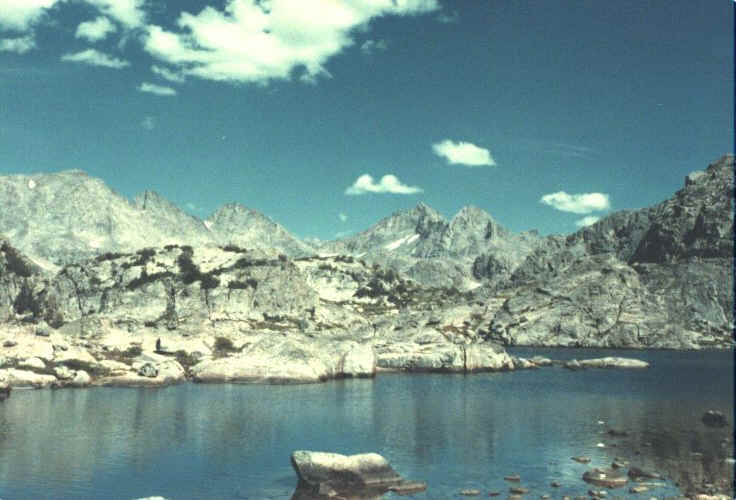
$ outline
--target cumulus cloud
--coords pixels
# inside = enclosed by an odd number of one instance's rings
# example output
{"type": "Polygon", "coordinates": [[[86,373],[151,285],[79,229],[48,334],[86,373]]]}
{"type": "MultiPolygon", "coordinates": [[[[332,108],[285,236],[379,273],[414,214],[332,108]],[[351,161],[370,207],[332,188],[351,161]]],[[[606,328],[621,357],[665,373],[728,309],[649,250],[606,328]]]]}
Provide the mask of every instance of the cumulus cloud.
{"type": "Polygon", "coordinates": [[[115,32],[116,28],[108,18],[103,16],[100,16],[93,20],[80,23],[75,34],[76,38],[82,38],[91,42],[95,42],[106,38],[108,34],[115,32]]]}
{"type": "Polygon", "coordinates": [[[60,0],[3,0],[0,9],[0,27],[18,31],[25,31],[34,23],[42,17],[46,10],[50,8],[60,0]]]}
{"type": "Polygon", "coordinates": [[[149,93],[161,96],[172,96],[177,95],[177,91],[171,87],[163,86],[144,82],[139,85],[138,90],[145,93],[149,93]]]}
{"type": "Polygon", "coordinates": [[[0,52],[15,52],[19,54],[25,53],[36,47],[35,41],[32,36],[23,37],[4,39],[0,39],[0,52]]]}
{"type": "Polygon", "coordinates": [[[120,59],[119,59],[94,49],[88,49],[83,51],[71,54],[66,54],[62,55],[61,60],[67,62],[74,62],[116,69],[120,69],[129,66],[130,62],[120,59]]]}
{"type": "Polygon", "coordinates": [[[384,175],[377,184],[371,175],[363,174],[350,186],[345,191],[345,195],[360,195],[370,193],[413,194],[423,192],[421,188],[414,186],[408,186],[404,184],[394,175],[384,175]]]}
{"type": "Polygon", "coordinates": [[[348,216],[347,215],[343,213],[339,213],[338,216],[339,220],[344,223],[345,222],[348,220],[348,216]]]}
{"type": "Polygon", "coordinates": [[[160,66],[154,65],[151,67],[151,71],[161,77],[169,81],[177,83],[182,83],[185,81],[185,77],[179,73],[160,66]]]}
{"type": "Polygon", "coordinates": [[[587,216],[575,222],[576,226],[579,227],[584,227],[589,226],[595,223],[600,220],[600,217],[594,216],[587,216]]]}
{"type": "Polygon", "coordinates": [[[308,81],[326,73],[325,64],[333,56],[354,43],[352,36],[357,28],[366,27],[373,18],[390,15],[417,15],[439,9],[438,0],[358,0],[351,2],[336,2],[332,0],[274,0],[267,2],[252,0],[227,0],[223,10],[208,6],[197,14],[182,13],[177,22],[178,31],[170,31],[156,25],[148,25],[144,40],[144,49],[159,60],[179,67],[183,73],[205,79],[221,81],[266,83],[273,79],[288,79],[295,77],[308,81]]]}
{"type": "Polygon", "coordinates": [[[383,51],[387,49],[388,45],[386,41],[382,39],[378,40],[367,40],[362,44],[360,48],[363,53],[367,55],[372,54],[377,51],[383,51]]]}
{"type": "Polygon", "coordinates": [[[610,203],[608,194],[597,193],[569,194],[563,191],[543,195],[540,202],[553,207],[558,210],[568,212],[579,214],[586,214],[595,211],[600,211],[610,209],[610,203]]]}
{"type": "Polygon", "coordinates": [[[446,159],[449,164],[459,164],[473,167],[478,166],[495,166],[496,164],[488,149],[482,148],[468,142],[454,142],[450,140],[446,140],[433,144],[432,148],[435,154],[446,159]]]}
{"type": "Polygon", "coordinates": [[[152,116],[145,116],[141,122],[141,127],[147,130],[153,130],[156,126],[156,121],[154,117],[152,116]]]}
{"type": "Polygon", "coordinates": [[[94,6],[105,15],[114,19],[129,29],[142,27],[146,20],[146,16],[143,7],[145,0],[84,0],[88,3],[94,6]]]}

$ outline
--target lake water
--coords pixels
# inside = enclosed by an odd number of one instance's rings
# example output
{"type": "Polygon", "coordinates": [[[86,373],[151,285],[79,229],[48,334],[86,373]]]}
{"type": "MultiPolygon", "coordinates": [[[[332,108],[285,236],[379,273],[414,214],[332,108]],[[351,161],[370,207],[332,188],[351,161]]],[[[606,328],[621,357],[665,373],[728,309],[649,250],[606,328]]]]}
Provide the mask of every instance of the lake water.
{"type": "MultiPolygon", "coordinates": [[[[203,499],[290,498],[297,480],[288,460],[293,450],[304,449],[344,453],[379,452],[405,477],[428,482],[428,490],[415,498],[458,498],[461,488],[478,488],[485,497],[490,491],[509,492],[504,475],[519,474],[532,499],[549,492],[555,499],[564,494],[585,494],[590,487],[581,481],[581,474],[591,466],[609,466],[613,457],[636,451],[614,447],[618,442],[604,433],[608,426],[631,431],[646,449],[642,456],[662,454],[664,459],[678,460],[678,454],[690,454],[692,448],[712,448],[718,436],[699,422],[704,410],[714,408],[733,413],[733,358],[730,352],[619,351],[515,349],[516,355],[544,354],[557,359],[621,355],[649,360],[653,367],[639,371],[593,370],[574,372],[554,367],[531,371],[471,375],[419,374],[382,374],[372,380],[349,380],[302,386],[182,385],[157,389],[98,388],[73,390],[16,391],[0,407],[0,499],[127,499],[158,495],[174,500],[203,499]],[[569,458],[580,455],[592,457],[591,465],[578,464],[569,458]],[[686,437],[687,446],[672,445],[672,434],[686,437]],[[551,481],[560,481],[562,488],[550,488],[551,481]]],[[[660,498],[677,492],[670,482],[651,493],[660,498]]],[[[614,493],[626,497],[628,488],[614,493]]]]}

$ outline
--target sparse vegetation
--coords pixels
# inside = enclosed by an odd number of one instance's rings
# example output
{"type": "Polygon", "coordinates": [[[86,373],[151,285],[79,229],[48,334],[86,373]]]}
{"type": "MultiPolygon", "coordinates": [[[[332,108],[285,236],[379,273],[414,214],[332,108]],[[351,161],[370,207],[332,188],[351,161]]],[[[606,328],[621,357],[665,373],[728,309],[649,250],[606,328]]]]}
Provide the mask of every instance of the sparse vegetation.
{"type": "Polygon", "coordinates": [[[215,357],[224,357],[233,352],[237,352],[232,340],[226,337],[216,337],[213,350],[215,357]]]}
{"type": "Polygon", "coordinates": [[[0,250],[4,253],[7,267],[9,271],[21,277],[29,277],[33,274],[32,269],[19,252],[12,247],[7,242],[3,242],[0,248],[0,250]]]}
{"type": "Polygon", "coordinates": [[[95,257],[95,261],[97,262],[101,262],[118,259],[118,258],[126,256],[128,254],[112,252],[107,252],[102,254],[95,257]]]}
{"type": "Polygon", "coordinates": [[[235,280],[228,282],[228,289],[245,289],[249,288],[256,289],[258,285],[258,281],[253,278],[249,278],[245,281],[241,281],[235,280]]]}
{"type": "Polygon", "coordinates": [[[246,253],[247,249],[238,246],[234,244],[229,244],[222,247],[220,248],[223,250],[228,252],[241,253],[246,253]]]}
{"type": "Polygon", "coordinates": [[[130,281],[126,287],[129,290],[134,290],[143,286],[161,279],[174,276],[170,271],[155,273],[149,275],[144,267],[138,277],[130,281]]]}

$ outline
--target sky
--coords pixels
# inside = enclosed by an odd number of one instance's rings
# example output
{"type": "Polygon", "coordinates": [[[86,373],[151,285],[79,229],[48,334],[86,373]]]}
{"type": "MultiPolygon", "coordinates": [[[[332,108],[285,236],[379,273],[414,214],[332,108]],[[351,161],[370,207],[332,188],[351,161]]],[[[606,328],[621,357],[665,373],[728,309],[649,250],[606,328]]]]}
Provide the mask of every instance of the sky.
{"type": "Polygon", "coordinates": [[[424,202],[449,218],[466,205],[481,207],[512,232],[536,229],[542,234],[570,233],[614,211],[637,209],[663,201],[682,187],[686,174],[703,168],[734,149],[734,2],[727,0],[589,0],[0,0],[0,174],[24,174],[82,169],[130,199],[147,188],[155,190],[191,214],[204,219],[225,203],[237,202],[266,214],[301,238],[333,239],[361,231],[388,215],[424,202]]]}

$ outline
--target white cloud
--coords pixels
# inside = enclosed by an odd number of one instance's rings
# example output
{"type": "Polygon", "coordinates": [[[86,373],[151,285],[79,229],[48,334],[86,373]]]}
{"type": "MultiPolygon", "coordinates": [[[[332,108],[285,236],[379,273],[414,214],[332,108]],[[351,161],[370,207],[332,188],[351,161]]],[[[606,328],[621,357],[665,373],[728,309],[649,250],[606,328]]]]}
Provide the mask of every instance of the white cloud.
{"type": "Polygon", "coordinates": [[[177,91],[170,87],[164,86],[143,82],[137,87],[140,92],[150,93],[161,96],[172,96],[177,95],[177,91]]]}
{"type": "Polygon", "coordinates": [[[579,214],[586,214],[595,211],[600,211],[610,209],[610,202],[607,194],[599,193],[585,193],[572,195],[562,191],[541,196],[540,202],[551,206],[557,210],[579,214]]]}
{"type": "Polygon", "coordinates": [[[414,15],[433,11],[439,8],[437,0],[357,0],[350,2],[337,2],[333,0],[273,0],[266,2],[251,0],[227,0],[224,10],[207,7],[197,14],[182,13],[177,22],[178,32],[168,31],[157,25],[148,26],[144,41],[144,49],[160,60],[180,67],[183,73],[205,79],[222,81],[266,83],[270,80],[297,77],[305,81],[313,81],[316,77],[327,74],[324,66],[329,59],[354,43],[352,36],[357,28],[366,27],[373,18],[390,15],[414,15]]]}
{"type": "Polygon", "coordinates": [[[600,220],[600,217],[594,216],[587,216],[575,222],[576,226],[579,227],[584,227],[589,226],[595,223],[600,220]]]}
{"type": "Polygon", "coordinates": [[[75,34],[76,38],[83,38],[91,42],[95,42],[104,39],[107,35],[116,31],[116,28],[108,18],[103,16],[100,16],[92,21],[83,22],[78,26],[75,34]]]}
{"type": "Polygon", "coordinates": [[[8,29],[20,31],[25,31],[45,13],[45,10],[50,8],[60,0],[2,0],[2,4],[0,7],[0,26],[8,29]]]}
{"type": "Polygon", "coordinates": [[[84,0],[88,3],[94,6],[104,14],[114,19],[127,28],[135,28],[142,27],[146,21],[146,17],[143,8],[145,0],[84,0]]]}
{"type": "Polygon", "coordinates": [[[36,47],[35,41],[32,36],[4,39],[0,39],[0,52],[15,52],[19,54],[25,53],[36,47]]]}
{"type": "Polygon", "coordinates": [[[86,50],[72,54],[64,54],[61,58],[62,61],[69,62],[76,62],[96,66],[100,66],[109,68],[120,69],[131,65],[127,61],[116,58],[94,49],[88,49],[86,50]]]}
{"type": "Polygon", "coordinates": [[[142,127],[147,130],[153,130],[156,126],[156,121],[154,117],[152,116],[145,116],[141,122],[141,127],[142,127]]]}
{"type": "Polygon", "coordinates": [[[384,175],[378,183],[374,181],[373,177],[367,174],[363,174],[350,186],[345,191],[345,195],[360,195],[370,193],[413,194],[423,192],[421,188],[414,186],[409,186],[402,184],[400,180],[394,175],[384,175]]]}
{"type": "Polygon", "coordinates": [[[170,70],[164,67],[153,65],[151,68],[152,72],[169,81],[177,83],[182,83],[185,81],[185,77],[179,73],[170,70]]]}
{"type": "Polygon", "coordinates": [[[382,39],[378,40],[367,40],[362,44],[360,48],[363,53],[368,55],[372,54],[377,51],[382,51],[387,50],[388,46],[387,42],[382,39]]]}
{"type": "Polygon", "coordinates": [[[432,145],[434,153],[439,156],[446,158],[449,164],[459,164],[469,166],[495,166],[496,164],[488,149],[482,148],[468,142],[454,142],[449,139],[432,145]]]}
{"type": "Polygon", "coordinates": [[[343,213],[339,213],[338,216],[339,220],[344,223],[345,222],[348,220],[348,216],[347,215],[343,213]]]}

